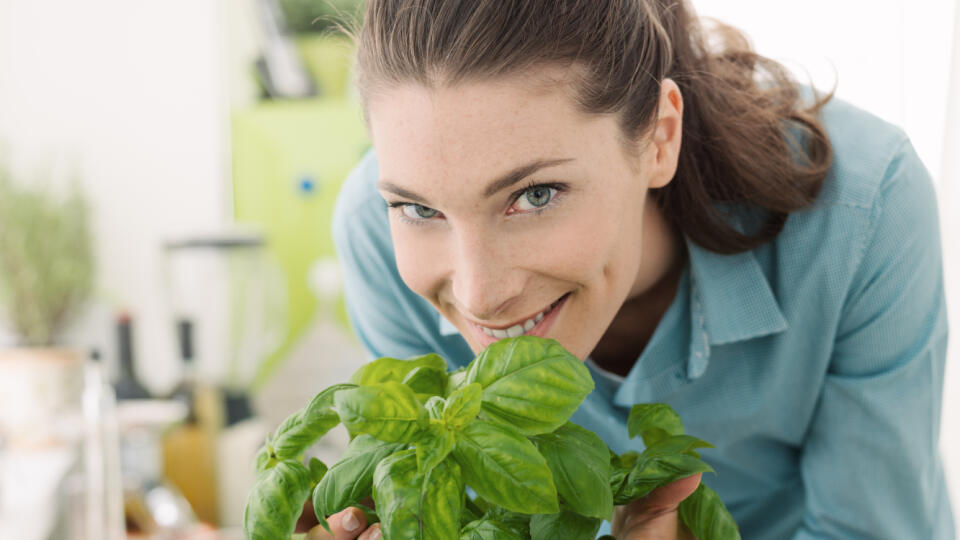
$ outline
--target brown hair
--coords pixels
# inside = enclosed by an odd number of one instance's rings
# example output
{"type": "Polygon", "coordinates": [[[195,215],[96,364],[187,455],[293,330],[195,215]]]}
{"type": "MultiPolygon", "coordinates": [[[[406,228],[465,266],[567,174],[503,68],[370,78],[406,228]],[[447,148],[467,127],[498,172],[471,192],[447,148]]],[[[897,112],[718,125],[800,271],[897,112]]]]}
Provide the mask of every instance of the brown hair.
{"type": "Polygon", "coordinates": [[[709,34],[684,0],[367,0],[363,26],[355,36],[358,48],[358,85],[365,98],[382,86],[412,81],[429,86],[512,74],[543,63],[577,66],[581,75],[575,84],[576,98],[582,110],[594,113],[617,113],[625,140],[636,140],[652,131],[657,114],[662,79],[671,78],[679,85],[684,104],[681,150],[675,179],[654,193],[665,215],[693,241],[711,251],[728,254],[749,250],[775,237],[782,229],[789,213],[813,203],[832,161],[832,147],[817,117],[820,110],[833,96],[833,91],[804,108],[795,82],[783,65],[754,53],[742,32],[719,22],[709,34]],[[759,211],[759,224],[740,229],[729,220],[729,210],[744,207],[759,211]]]}

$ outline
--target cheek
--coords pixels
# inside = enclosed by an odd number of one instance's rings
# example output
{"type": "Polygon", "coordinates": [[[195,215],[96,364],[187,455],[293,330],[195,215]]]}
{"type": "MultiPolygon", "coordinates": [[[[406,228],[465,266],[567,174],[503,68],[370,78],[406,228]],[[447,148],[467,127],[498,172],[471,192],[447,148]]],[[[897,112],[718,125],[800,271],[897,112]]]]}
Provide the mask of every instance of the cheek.
{"type": "Polygon", "coordinates": [[[445,252],[442,244],[434,235],[408,230],[415,227],[391,223],[391,233],[398,270],[401,278],[408,287],[419,295],[428,298],[441,286],[447,261],[445,252]]]}

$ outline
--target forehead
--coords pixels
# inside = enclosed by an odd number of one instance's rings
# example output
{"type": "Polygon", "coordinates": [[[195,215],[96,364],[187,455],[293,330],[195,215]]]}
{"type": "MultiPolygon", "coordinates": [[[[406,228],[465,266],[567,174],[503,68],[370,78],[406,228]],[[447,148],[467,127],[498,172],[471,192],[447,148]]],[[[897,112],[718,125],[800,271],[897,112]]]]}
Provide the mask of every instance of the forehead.
{"type": "Polygon", "coordinates": [[[381,176],[406,187],[442,188],[438,183],[449,184],[449,178],[458,178],[472,183],[489,181],[491,175],[534,159],[577,158],[592,151],[594,146],[606,144],[617,136],[617,125],[613,115],[596,115],[582,112],[573,98],[571,87],[562,71],[546,69],[540,72],[430,87],[414,83],[404,84],[380,91],[368,104],[371,134],[380,164],[381,176]]]}

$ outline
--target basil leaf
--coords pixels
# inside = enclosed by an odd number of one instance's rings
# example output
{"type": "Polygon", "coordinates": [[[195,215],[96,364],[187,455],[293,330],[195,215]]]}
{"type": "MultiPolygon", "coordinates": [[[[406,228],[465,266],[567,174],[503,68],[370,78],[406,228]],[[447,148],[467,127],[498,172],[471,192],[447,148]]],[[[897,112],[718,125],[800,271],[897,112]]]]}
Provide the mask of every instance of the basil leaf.
{"type": "Polygon", "coordinates": [[[336,407],[344,424],[352,434],[366,433],[386,442],[410,442],[427,425],[428,415],[425,409],[417,399],[412,389],[401,383],[394,381],[369,385],[340,391],[335,394],[336,407]]]}
{"type": "Polygon", "coordinates": [[[610,519],[613,512],[613,495],[609,484],[610,470],[610,450],[597,435],[571,422],[568,422],[552,433],[535,436],[532,440],[550,467],[558,493],[571,509],[584,516],[610,519]]]}
{"type": "Polygon", "coordinates": [[[567,351],[557,341],[531,336],[501,339],[490,345],[472,361],[467,370],[466,383],[479,383],[483,387],[482,410],[488,418],[508,425],[526,435],[534,435],[551,432],[568,420],[573,413],[595,386],[589,372],[580,360],[567,351]]]}
{"type": "Polygon", "coordinates": [[[441,420],[443,416],[443,411],[446,405],[446,402],[444,398],[440,396],[431,396],[424,404],[424,406],[427,410],[428,414],[431,419],[441,420]]]}
{"type": "Polygon", "coordinates": [[[694,451],[695,448],[714,448],[710,443],[689,435],[678,435],[667,437],[647,447],[641,456],[647,458],[675,454],[684,454],[699,458],[694,451]]]}
{"type": "Polygon", "coordinates": [[[530,514],[541,513],[553,513],[559,510],[556,490],[550,470],[545,460],[529,440],[507,427],[480,420],[475,420],[458,433],[452,454],[461,467],[466,483],[472,487],[480,497],[512,511],[530,514]]]}
{"type": "Polygon", "coordinates": [[[420,366],[411,370],[405,377],[402,382],[413,390],[418,396],[423,396],[424,401],[430,396],[442,396],[446,383],[447,376],[445,368],[439,369],[432,367],[420,366]]]}
{"type": "Polygon", "coordinates": [[[464,487],[459,467],[451,461],[445,460],[424,474],[418,473],[415,452],[411,450],[404,450],[386,458],[377,466],[374,476],[373,496],[376,503],[384,538],[399,539],[442,540],[459,538],[459,522],[464,500],[464,487]]]}
{"type": "Polygon", "coordinates": [[[627,422],[629,438],[633,438],[640,434],[645,445],[650,446],[669,436],[685,434],[680,416],[668,405],[663,403],[645,403],[634,405],[631,409],[627,422]]]}
{"type": "Polygon", "coordinates": [[[691,476],[697,473],[715,472],[709,465],[697,458],[684,454],[673,454],[649,458],[641,457],[629,474],[620,493],[615,498],[615,505],[626,504],[646,495],[655,489],[677,480],[691,476]]]}
{"type": "Polygon", "coordinates": [[[358,385],[368,385],[392,381],[397,382],[402,382],[412,370],[421,367],[432,368],[446,373],[447,367],[446,361],[440,356],[436,354],[429,354],[407,359],[399,359],[387,357],[380,358],[363,366],[355,372],[349,382],[358,385]]]}
{"type": "Polygon", "coordinates": [[[561,538],[565,540],[593,540],[603,522],[601,518],[583,516],[575,512],[565,509],[558,513],[550,514],[540,514],[532,516],[530,523],[531,540],[553,540],[561,538]]]}
{"type": "Polygon", "coordinates": [[[482,519],[468,523],[461,531],[459,539],[462,540],[523,540],[523,538],[515,533],[508,527],[495,521],[487,519],[482,519]]]}
{"type": "Polygon", "coordinates": [[[701,483],[692,495],[679,504],[679,514],[682,521],[690,530],[696,538],[715,540],[739,540],[741,537],[736,523],[716,492],[707,486],[701,483]]]}
{"type": "Polygon", "coordinates": [[[466,504],[461,515],[461,527],[465,526],[469,523],[481,519],[482,515],[475,506],[471,504],[469,497],[465,497],[466,504]]]}
{"type": "Polygon", "coordinates": [[[302,464],[295,460],[283,460],[260,475],[248,496],[243,517],[244,537],[248,540],[274,540],[278,538],[289,538],[293,532],[306,500],[309,496],[311,485],[310,473],[302,464]]]}
{"type": "Polygon", "coordinates": [[[333,407],[334,396],[337,391],[355,387],[350,384],[333,385],[319,393],[302,409],[288,416],[258,453],[255,459],[257,472],[261,472],[273,466],[279,461],[298,458],[313,444],[331,429],[340,423],[340,419],[333,407]]]}
{"type": "Polygon", "coordinates": [[[530,527],[531,515],[506,510],[501,507],[495,506],[488,509],[482,517],[489,520],[499,523],[518,535],[524,538],[529,538],[530,534],[530,527]]]}
{"type": "Polygon", "coordinates": [[[446,405],[443,411],[443,421],[452,429],[460,429],[474,419],[479,413],[481,406],[481,398],[483,387],[479,384],[473,383],[462,387],[450,394],[446,401],[446,405]]]}
{"type": "Polygon", "coordinates": [[[447,383],[445,389],[445,396],[451,395],[454,391],[458,389],[464,384],[466,376],[466,367],[462,367],[454,371],[453,371],[448,374],[447,383]]]}
{"type": "MultiPolygon", "coordinates": [[[[611,451],[610,462],[611,471],[609,483],[611,491],[615,501],[620,500],[619,497],[624,487],[629,474],[638,459],[640,454],[635,451],[628,451],[619,456],[611,451]]],[[[615,504],[623,504],[618,502],[615,504]]]]}
{"type": "Polygon", "coordinates": [[[454,434],[441,423],[437,422],[431,424],[428,430],[422,434],[420,438],[416,441],[416,456],[418,471],[423,472],[427,471],[433,468],[448,456],[454,445],[454,434]]]}
{"type": "Polygon", "coordinates": [[[315,488],[313,494],[314,510],[317,516],[328,516],[347,508],[371,494],[374,471],[379,462],[404,446],[398,443],[384,443],[367,434],[360,434],[351,441],[340,460],[333,465],[315,488]]]}
{"type": "Polygon", "coordinates": [[[314,457],[310,459],[308,469],[310,474],[312,485],[315,485],[319,483],[328,471],[327,465],[317,458],[314,457]]]}

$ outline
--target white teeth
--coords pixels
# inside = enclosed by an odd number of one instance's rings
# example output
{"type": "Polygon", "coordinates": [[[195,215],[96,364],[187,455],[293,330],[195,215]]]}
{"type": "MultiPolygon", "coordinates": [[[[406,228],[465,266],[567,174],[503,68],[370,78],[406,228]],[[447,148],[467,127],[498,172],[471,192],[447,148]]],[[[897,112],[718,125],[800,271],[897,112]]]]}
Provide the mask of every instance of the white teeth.
{"type": "Polygon", "coordinates": [[[509,337],[518,337],[531,330],[545,318],[545,312],[556,306],[551,304],[551,307],[544,311],[539,313],[533,318],[526,320],[521,324],[517,324],[505,329],[492,329],[481,325],[477,325],[484,333],[498,339],[509,337]]]}

